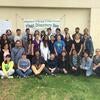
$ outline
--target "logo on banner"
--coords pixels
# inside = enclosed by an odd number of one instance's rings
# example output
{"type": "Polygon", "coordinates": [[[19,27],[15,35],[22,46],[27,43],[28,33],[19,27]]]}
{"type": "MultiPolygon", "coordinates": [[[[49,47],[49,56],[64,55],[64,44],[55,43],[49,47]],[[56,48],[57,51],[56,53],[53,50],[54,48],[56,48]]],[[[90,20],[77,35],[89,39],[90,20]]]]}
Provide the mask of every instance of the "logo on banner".
{"type": "Polygon", "coordinates": [[[33,30],[38,30],[36,29],[41,30],[45,30],[50,27],[51,28],[53,29],[51,30],[55,30],[56,28],[60,28],[60,20],[24,20],[24,26],[25,30],[27,28],[29,28],[33,30]]]}

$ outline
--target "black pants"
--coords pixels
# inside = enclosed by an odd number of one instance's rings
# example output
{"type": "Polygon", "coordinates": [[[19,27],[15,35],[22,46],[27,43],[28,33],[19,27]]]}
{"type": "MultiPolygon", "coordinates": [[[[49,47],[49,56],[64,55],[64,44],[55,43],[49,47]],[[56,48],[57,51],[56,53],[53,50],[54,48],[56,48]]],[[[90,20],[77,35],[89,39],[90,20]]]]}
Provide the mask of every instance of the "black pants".
{"type": "Polygon", "coordinates": [[[93,71],[96,73],[96,75],[100,77],[100,67],[97,68],[93,71]]]}
{"type": "Polygon", "coordinates": [[[77,70],[72,70],[72,72],[71,73],[76,76],[80,75],[81,73],[81,71],[79,67],[77,70]]]}
{"type": "Polygon", "coordinates": [[[80,69],[80,71],[81,75],[87,76],[86,75],[86,70],[84,69],[80,69]]]}
{"type": "Polygon", "coordinates": [[[51,75],[52,74],[46,66],[43,71],[45,72],[43,73],[48,73],[46,74],[51,75]]]}
{"type": "Polygon", "coordinates": [[[44,70],[44,72],[50,75],[53,74],[57,74],[58,73],[58,69],[56,68],[54,72],[52,74],[51,71],[50,72],[49,68],[45,67],[44,70]]]}

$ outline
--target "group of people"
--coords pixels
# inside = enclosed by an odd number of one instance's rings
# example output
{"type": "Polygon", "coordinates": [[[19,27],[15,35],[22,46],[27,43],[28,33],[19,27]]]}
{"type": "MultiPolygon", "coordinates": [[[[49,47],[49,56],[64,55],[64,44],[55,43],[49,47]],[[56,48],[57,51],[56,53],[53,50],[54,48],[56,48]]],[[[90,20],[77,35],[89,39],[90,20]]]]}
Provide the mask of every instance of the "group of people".
{"type": "Polygon", "coordinates": [[[69,28],[65,27],[67,28],[64,28],[64,32],[63,35],[60,28],[56,28],[55,33],[52,33],[52,29],[48,27],[46,31],[41,31],[35,30],[34,34],[31,34],[31,32],[29,28],[28,27],[22,35],[22,33],[21,29],[17,29],[15,34],[16,35],[12,34],[11,30],[7,30],[5,34],[2,34],[1,38],[0,36],[0,75],[2,79],[7,78],[13,78],[13,75],[25,78],[31,75],[33,75],[39,78],[42,78],[39,76],[43,73],[45,73],[47,75],[52,75],[54,76],[58,74],[58,73],[78,75],[82,74],[88,77],[94,74],[98,76],[100,76],[100,48],[96,49],[96,55],[94,55],[94,49],[93,45],[92,38],[89,33],[89,31],[86,27],[83,31],[83,33],[80,33],[80,28],[78,27],[75,28],[75,32],[71,37],[71,34],[69,32],[69,28]]]}

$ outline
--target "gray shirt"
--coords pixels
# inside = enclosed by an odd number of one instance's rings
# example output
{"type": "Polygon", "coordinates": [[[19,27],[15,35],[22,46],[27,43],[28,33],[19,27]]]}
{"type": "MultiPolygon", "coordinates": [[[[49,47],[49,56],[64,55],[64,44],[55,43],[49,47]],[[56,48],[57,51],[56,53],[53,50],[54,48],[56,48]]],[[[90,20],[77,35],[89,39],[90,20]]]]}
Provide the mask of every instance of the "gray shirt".
{"type": "Polygon", "coordinates": [[[26,68],[25,69],[28,67],[30,67],[30,60],[26,58],[27,59],[23,59],[21,58],[18,62],[18,66],[22,68],[26,68]]]}
{"type": "Polygon", "coordinates": [[[15,64],[18,64],[18,60],[22,57],[22,53],[26,51],[25,50],[22,46],[21,48],[14,47],[13,49],[12,47],[11,53],[11,57],[15,64]]]}
{"type": "Polygon", "coordinates": [[[94,56],[93,59],[93,63],[97,65],[100,63],[100,56],[94,56]]]}

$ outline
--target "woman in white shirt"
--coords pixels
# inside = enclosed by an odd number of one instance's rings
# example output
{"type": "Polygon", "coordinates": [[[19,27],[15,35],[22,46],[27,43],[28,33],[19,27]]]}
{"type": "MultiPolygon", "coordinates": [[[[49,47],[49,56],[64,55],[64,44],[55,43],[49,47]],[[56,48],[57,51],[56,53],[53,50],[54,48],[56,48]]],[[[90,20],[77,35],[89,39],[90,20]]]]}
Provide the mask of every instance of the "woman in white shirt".
{"type": "Polygon", "coordinates": [[[40,45],[41,56],[43,56],[46,62],[49,57],[50,59],[50,53],[49,49],[48,44],[49,39],[47,35],[45,35],[40,45]]]}

